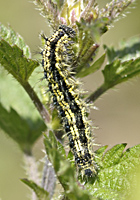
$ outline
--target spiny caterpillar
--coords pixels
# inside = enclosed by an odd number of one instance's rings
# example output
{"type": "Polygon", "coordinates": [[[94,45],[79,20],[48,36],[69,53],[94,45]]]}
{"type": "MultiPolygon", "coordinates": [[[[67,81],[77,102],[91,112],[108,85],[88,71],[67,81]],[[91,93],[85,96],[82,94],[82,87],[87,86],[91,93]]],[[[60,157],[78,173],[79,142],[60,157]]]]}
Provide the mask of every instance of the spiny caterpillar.
{"type": "Polygon", "coordinates": [[[44,75],[48,82],[49,89],[52,94],[53,102],[58,111],[60,116],[61,116],[63,125],[66,133],[69,139],[69,145],[73,154],[75,158],[75,162],[79,169],[83,171],[85,175],[90,176],[95,172],[95,166],[93,158],[93,155],[90,150],[90,134],[91,134],[89,122],[88,122],[86,117],[87,111],[86,113],[86,108],[83,102],[79,97],[81,96],[75,92],[78,86],[78,83],[72,75],[72,73],[69,68],[72,63],[73,56],[72,49],[72,38],[74,38],[76,34],[73,29],[64,25],[60,25],[57,31],[55,31],[53,35],[49,38],[45,38],[46,42],[45,48],[42,52],[43,60],[42,58],[42,63],[44,70],[44,75]]]}

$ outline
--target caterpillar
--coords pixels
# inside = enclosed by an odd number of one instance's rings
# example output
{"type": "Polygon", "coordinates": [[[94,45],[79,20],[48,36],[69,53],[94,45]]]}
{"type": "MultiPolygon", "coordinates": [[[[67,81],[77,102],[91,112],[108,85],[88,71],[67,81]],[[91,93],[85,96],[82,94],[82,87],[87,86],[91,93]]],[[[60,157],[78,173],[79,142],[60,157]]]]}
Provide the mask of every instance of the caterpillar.
{"type": "Polygon", "coordinates": [[[90,138],[91,132],[89,123],[86,117],[87,111],[86,113],[86,108],[83,101],[80,99],[80,95],[76,91],[78,87],[78,83],[72,75],[70,68],[72,61],[74,53],[72,51],[72,47],[73,39],[76,35],[75,31],[70,27],[64,25],[60,25],[58,29],[53,33],[51,37],[48,38],[44,37],[46,41],[45,48],[41,53],[43,58],[42,61],[42,65],[44,69],[44,75],[48,82],[48,86],[52,96],[54,106],[56,107],[62,119],[62,123],[66,133],[69,139],[69,145],[72,152],[75,158],[75,163],[84,174],[90,177],[96,172],[95,167],[93,154],[90,149],[90,138]]]}

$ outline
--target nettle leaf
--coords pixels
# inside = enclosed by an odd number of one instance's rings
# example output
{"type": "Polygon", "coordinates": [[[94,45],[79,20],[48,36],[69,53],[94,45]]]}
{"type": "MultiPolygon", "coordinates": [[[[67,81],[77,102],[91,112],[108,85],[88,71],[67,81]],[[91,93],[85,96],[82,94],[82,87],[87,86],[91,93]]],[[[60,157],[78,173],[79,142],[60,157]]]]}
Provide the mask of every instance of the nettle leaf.
{"type": "Polygon", "coordinates": [[[116,50],[113,48],[108,48],[106,45],[105,48],[106,50],[109,63],[105,68],[103,71],[104,79],[104,84],[106,87],[108,89],[137,75],[140,73],[140,37],[134,37],[125,42],[121,42],[120,49],[116,50]]]}
{"type": "Polygon", "coordinates": [[[21,179],[21,181],[27,185],[32,189],[33,189],[33,190],[38,198],[38,200],[49,200],[50,198],[49,197],[49,193],[41,187],[34,182],[30,180],[26,179],[21,179]]]}
{"type": "Polygon", "coordinates": [[[140,74],[140,37],[134,37],[126,42],[122,42],[121,44],[121,48],[118,50],[113,49],[115,48],[109,48],[106,46],[105,45],[106,52],[108,59],[109,65],[108,63],[102,71],[104,78],[104,83],[94,92],[90,95],[89,96],[87,99],[88,102],[92,100],[93,101],[94,101],[101,95],[109,89],[117,85],[118,84],[128,80],[131,78],[140,74]]]}
{"type": "Polygon", "coordinates": [[[108,89],[112,87],[133,77],[139,74],[140,72],[140,58],[138,58],[134,60],[130,60],[128,61],[122,62],[118,59],[113,62],[113,63],[106,65],[105,69],[102,71],[104,76],[104,84],[108,89]]]}
{"type": "Polygon", "coordinates": [[[19,81],[22,85],[26,83],[28,80],[33,71],[39,64],[37,61],[30,59],[31,55],[29,47],[26,45],[23,39],[19,34],[14,32],[15,31],[10,28],[12,27],[6,28],[4,25],[0,24],[0,64],[19,81]]]}
{"type": "Polygon", "coordinates": [[[108,145],[107,145],[105,146],[104,146],[98,149],[98,151],[97,149],[95,153],[97,154],[96,159],[95,157],[95,162],[98,163],[99,166],[103,165],[102,164],[102,158],[105,153],[106,148],[107,150],[108,145]]]}
{"type": "Polygon", "coordinates": [[[121,62],[128,61],[132,59],[135,59],[140,57],[140,36],[138,37],[134,36],[136,37],[133,37],[128,40],[122,40],[119,45],[119,49],[114,49],[114,47],[108,48],[105,44],[104,47],[106,50],[109,63],[111,63],[115,61],[115,60],[119,58],[120,60],[121,58],[121,62]]]}
{"type": "Polygon", "coordinates": [[[65,152],[63,147],[59,143],[56,139],[53,133],[50,130],[49,135],[49,137],[48,138],[45,134],[44,142],[46,150],[48,157],[53,165],[54,169],[58,179],[62,185],[63,189],[64,187],[65,194],[69,199],[78,200],[88,200],[93,199],[87,192],[79,187],[76,182],[76,177],[75,170],[71,165],[70,163],[66,158],[65,152]]]}
{"type": "Polygon", "coordinates": [[[11,138],[17,142],[22,150],[27,153],[30,153],[32,146],[35,142],[40,136],[42,132],[43,131],[44,131],[46,127],[42,120],[38,119],[36,121],[32,121],[27,119],[26,120],[19,115],[12,107],[10,111],[7,111],[0,103],[0,128],[4,130],[11,138]]]}
{"type": "Polygon", "coordinates": [[[115,146],[111,149],[110,150],[109,149],[103,157],[102,164],[103,168],[111,167],[113,165],[118,164],[121,158],[123,150],[124,150],[127,144],[120,144],[115,146]]]}
{"type": "Polygon", "coordinates": [[[12,46],[9,45],[6,41],[2,39],[0,42],[0,63],[7,71],[13,75],[15,79],[23,85],[24,84],[27,82],[30,76],[36,67],[39,66],[39,63],[36,61],[29,59],[28,59],[23,55],[23,51],[18,47],[16,45],[12,46]]]}
{"type": "Polygon", "coordinates": [[[103,154],[103,150],[106,150],[106,146],[101,148],[102,149],[97,151],[96,162],[99,168],[99,170],[97,175],[97,179],[95,181],[93,185],[89,184],[86,184],[86,188],[91,192],[93,196],[103,200],[121,200],[125,200],[129,198],[127,197],[132,195],[131,194],[133,190],[137,184],[135,177],[137,172],[137,168],[139,167],[140,163],[140,145],[137,145],[133,147],[128,149],[124,152],[124,150],[126,146],[126,144],[120,144],[115,146],[114,147],[103,154]],[[99,153],[99,158],[98,156],[99,153]]]}
{"type": "Polygon", "coordinates": [[[11,45],[11,46],[16,45],[22,50],[23,50],[23,54],[28,58],[32,57],[31,56],[31,54],[29,46],[26,44],[25,43],[22,37],[17,33],[9,26],[8,28],[6,27],[2,24],[0,24],[0,40],[4,39],[2,40],[4,40],[11,45]]]}

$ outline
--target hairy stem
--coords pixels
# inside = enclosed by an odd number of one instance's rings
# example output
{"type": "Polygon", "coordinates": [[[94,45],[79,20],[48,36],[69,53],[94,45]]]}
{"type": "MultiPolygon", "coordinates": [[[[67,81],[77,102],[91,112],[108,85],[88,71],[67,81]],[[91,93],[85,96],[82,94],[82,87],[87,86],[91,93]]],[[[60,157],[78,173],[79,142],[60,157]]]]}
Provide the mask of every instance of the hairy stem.
{"type": "Polygon", "coordinates": [[[49,192],[50,196],[50,200],[52,198],[54,191],[56,179],[54,170],[51,163],[50,162],[47,157],[46,155],[45,161],[43,173],[42,180],[42,186],[45,190],[49,192]]]}
{"type": "Polygon", "coordinates": [[[101,95],[109,89],[105,84],[102,84],[97,90],[90,95],[89,96],[86,100],[86,102],[88,102],[93,101],[93,102],[97,100],[101,95]]]}
{"type": "MultiPolygon", "coordinates": [[[[40,180],[38,171],[38,167],[37,163],[34,158],[32,154],[28,155],[29,154],[24,154],[24,158],[25,168],[26,173],[29,179],[30,180],[34,181],[36,184],[40,185],[40,180]]],[[[37,200],[36,194],[35,194],[33,190],[32,195],[32,200],[37,200]]]]}
{"type": "Polygon", "coordinates": [[[50,119],[50,118],[49,114],[44,106],[41,102],[37,95],[31,86],[27,81],[26,84],[22,84],[22,85],[28,94],[29,96],[32,100],[35,106],[39,112],[41,116],[46,124],[49,123],[50,119]]]}

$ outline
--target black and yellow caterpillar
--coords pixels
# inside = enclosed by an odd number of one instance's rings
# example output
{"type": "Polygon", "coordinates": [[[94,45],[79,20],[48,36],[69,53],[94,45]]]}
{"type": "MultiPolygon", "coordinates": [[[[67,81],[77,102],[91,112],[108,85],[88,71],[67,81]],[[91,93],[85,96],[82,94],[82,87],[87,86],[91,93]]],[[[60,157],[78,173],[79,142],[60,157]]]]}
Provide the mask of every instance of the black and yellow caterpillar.
{"type": "Polygon", "coordinates": [[[49,89],[52,94],[53,102],[57,109],[62,119],[64,129],[69,139],[69,145],[74,156],[76,165],[83,171],[85,175],[90,176],[95,172],[95,168],[93,155],[90,150],[91,146],[90,138],[91,132],[89,123],[86,117],[87,112],[83,102],[80,98],[80,94],[76,92],[78,85],[78,83],[72,75],[70,68],[74,54],[72,52],[72,38],[74,38],[76,34],[73,29],[64,25],[60,25],[57,31],[55,31],[51,37],[45,38],[46,42],[45,48],[42,52],[43,60],[42,58],[42,63],[44,70],[44,75],[48,82],[49,89]]]}

